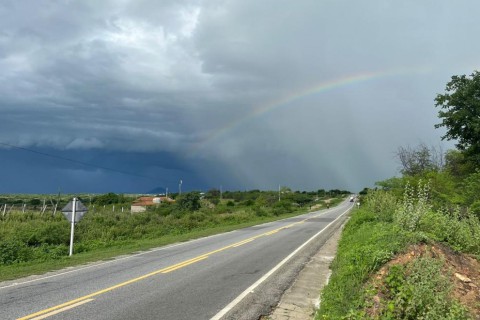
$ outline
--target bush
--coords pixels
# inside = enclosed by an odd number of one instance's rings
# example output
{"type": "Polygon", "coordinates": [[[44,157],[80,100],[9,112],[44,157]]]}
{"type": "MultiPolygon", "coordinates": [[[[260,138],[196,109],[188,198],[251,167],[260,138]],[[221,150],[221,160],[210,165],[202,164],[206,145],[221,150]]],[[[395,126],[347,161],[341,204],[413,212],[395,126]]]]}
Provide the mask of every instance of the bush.
{"type": "Polygon", "coordinates": [[[460,208],[456,207],[451,213],[444,209],[438,212],[430,212],[421,218],[418,231],[425,232],[435,240],[447,243],[458,251],[475,254],[480,254],[480,219],[468,210],[462,216],[460,213],[460,208]]]}
{"type": "Polygon", "coordinates": [[[352,309],[356,309],[363,304],[362,287],[372,272],[377,270],[395,254],[404,248],[411,240],[409,234],[391,223],[379,222],[377,216],[365,208],[355,210],[343,231],[336,256],[331,265],[332,275],[328,284],[323,290],[321,296],[322,303],[317,316],[318,319],[341,319],[352,309]]]}
{"type": "Polygon", "coordinates": [[[397,198],[390,193],[383,190],[378,190],[376,191],[372,191],[365,196],[364,201],[367,210],[375,214],[379,221],[392,222],[395,213],[398,207],[397,198]]]}
{"type": "Polygon", "coordinates": [[[408,184],[406,185],[404,194],[403,201],[394,213],[394,220],[399,226],[408,231],[415,231],[418,227],[421,218],[432,209],[429,203],[429,191],[430,189],[429,184],[425,184],[420,180],[418,184],[418,187],[416,191],[408,184]]]}
{"type": "Polygon", "coordinates": [[[0,244],[0,264],[4,264],[6,265],[20,262],[24,262],[30,260],[32,254],[28,247],[23,243],[19,241],[15,240],[11,240],[7,241],[3,241],[0,244]]]}
{"type": "Polygon", "coordinates": [[[467,310],[457,302],[450,299],[450,295],[452,288],[449,279],[449,275],[443,275],[442,270],[444,261],[427,257],[422,257],[412,261],[405,266],[399,265],[392,265],[385,279],[387,289],[384,293],[386,297],[385,307],[380,317],[387,319],[449,319],[454,320],[469,319],[467,310]]]}

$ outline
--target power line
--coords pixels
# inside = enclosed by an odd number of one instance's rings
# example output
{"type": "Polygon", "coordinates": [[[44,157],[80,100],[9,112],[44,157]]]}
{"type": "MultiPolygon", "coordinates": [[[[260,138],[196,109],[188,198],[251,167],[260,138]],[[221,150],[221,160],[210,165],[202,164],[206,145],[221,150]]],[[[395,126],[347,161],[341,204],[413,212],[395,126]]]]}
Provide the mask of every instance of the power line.
{"type": "Polygon", "coordinates": [[[97,168],[105,170],[123,174],[153,180],[157,181],[157,179],[150,177],[131,172],[125,171],[98,165],[77,160],[64,157],[43,152],[13,145],[6,143],[0,141],[0,145],[1,145],[21,150],[41,155],[70,162],[90,167],[97,168]]]}

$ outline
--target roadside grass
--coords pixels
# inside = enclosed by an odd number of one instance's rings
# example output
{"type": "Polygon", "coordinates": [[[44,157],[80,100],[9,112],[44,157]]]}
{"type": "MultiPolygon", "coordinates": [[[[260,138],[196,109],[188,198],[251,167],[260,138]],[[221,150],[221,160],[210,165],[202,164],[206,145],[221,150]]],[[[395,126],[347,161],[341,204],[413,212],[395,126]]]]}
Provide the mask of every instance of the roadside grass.
{"type": "Polygon", "coordinates": [[[474,319],[465,306],[460,304],[452,294],[452,288],[449,271],[442,269],[443,262],[438,258],[416,258],[412,261],[404,264],[391,266],[380,285],[371,286],[374,274],[395,256],[406,252],[411,245],[442,243],[459,253],[463,252],[478,257],[480,253],[480,219],[469,211],[462,212],[458,209],[434,211],[430,203],[429,185],[420,181],[417,187],[406,186],[402,201],[384,191],[377,191],[370,193],[362,201],[362,208],[353,210],[350,218],[343,231],[336,256],[331,265],[332,275],[328,284],[321,293],[321,305],[314,319],[463,319],[474,319]]]}
{"type": "Polygon", "coordinates": [[[322,292],[320,308],[315,319],[342,319],[350,310],[358,308],[363,305],[365,296],[362,287],[373,271],[377,270],[410,243],[414,241],[411,234],[405,232],[391,223],[378,221],[375,215],[366,209],[362,208],[354,210],[343,231],[336,256],[331,265],[332,275],[328,284],[322,292]]]}
{"type": "MultiPolygon", "coordinates": [[[[261,215],[246,213],[240,210],[238,214],[232,213],[221,216],[209,221],[207,216],[199,212],[173,219],[170,228],[162,231],[160,227],[156,225],[160,232],[154,233],[155,225],[144,233],[139,233],[137,239],[129,239],[121,234],[114,240],[101,241],[92,239],[74,242],[74,256],[68,257],[68,246],[64,244],[57,244],[49,246],[41,245],[35,249],[41,251],[43,255],[48,251],[49,256],[41,256],[37,259],[29,261],[14,261],[8,264],[0,264],[0,281],[11,280],[31,275],[37,275],[52,271],[99,261],[109,260],[122,255],[126,255],[154,248],[204,237],[283,219],[306,213],[307,209],[301,208],[291,212],[278,215],[269,214],[261,215]],[[58,251],[52,256],[54,250],[58,251]]],[[[152,221],[147,222],[141,221],[150,215],[146,214],[137,216],[140,221],[133,229],[144,226],[146,223],[151,225],[152,221]]],[[[16,252],[10,252],[6,249],[14,250],[17,248],[7,248],[6,242],[0,245],[0,249],[7,257],[9,253],[15,256],[16,252]]],[[[69,233],[69,224],[64,221],[59,222],[69,233]]],[[[26,230],[16,232],[28,232],[30,238],[33,234],[29,225],[26,230]]],[[[99,215],[91,215],[90,219],[104,219],[99,215]]],[[[99,231],[95,228],[91,235],[94,236],[99,231]]],[[[83,223],[85,228],[86,223],[82,220],[77,228],[83,223]]],[[[99,232],[108,233],[106,229],[99,232]]],[[[4,224],[4,228],[9,226],[4,224]]]]}

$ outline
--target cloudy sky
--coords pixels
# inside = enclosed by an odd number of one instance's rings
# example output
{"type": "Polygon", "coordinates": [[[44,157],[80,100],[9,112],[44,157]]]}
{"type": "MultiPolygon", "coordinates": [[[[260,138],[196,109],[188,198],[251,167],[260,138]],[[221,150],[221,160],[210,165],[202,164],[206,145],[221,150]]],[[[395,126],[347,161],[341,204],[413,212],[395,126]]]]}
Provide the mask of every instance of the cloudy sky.
{"type": "Polygon", "coordinates": [[[2,0],[0,6],[0,193],[113,192],[140,193],[159,187],[177,192],[180,179],[184,190],[219,188],[234,190],[259,189],[276,190],[280,184],[298,190],[309,190],[341,188],[356,191],[397,174],[399,167],[394,155],[399,146],[414,146],[422,143],[450,148],[453,144],[441,141],[442,131],[433,127],[439,122],[434,102],[435,95],[443,92],[452,75],[469,74],[479,69],[480,61],[478,36],[480,4],[477,0],[371,1],[324,0],[134,0],[103,1],[43,0],[17,1],[2,0]]]}

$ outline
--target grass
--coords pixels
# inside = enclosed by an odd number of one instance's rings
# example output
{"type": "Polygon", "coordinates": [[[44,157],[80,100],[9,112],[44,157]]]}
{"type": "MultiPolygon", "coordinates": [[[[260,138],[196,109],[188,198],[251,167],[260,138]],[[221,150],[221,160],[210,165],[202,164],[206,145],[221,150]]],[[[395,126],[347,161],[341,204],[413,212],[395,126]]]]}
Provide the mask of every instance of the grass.
{"type": "Polygon", "coordinates": [[[451,288],[448,283],[448,277],[441,276],[439,271],[441,263],[435,259],[420,259],[400,268],[393,267],[386,278],[386,290],[382,293],[387,299],[375,308],[380,312],[375,315],[367,313],[374,299],[372,292],[377,288],[369,288],[367,284],[378,270],[395,255],[403,252],[412,244],[441,242],[457,251],[476,255],[480,255],[480,219],[469,211],[461,212],[458,208],[452,211],[444,210],[434,211],[430,204],[429,186],[420,182],[416,190],[407,185],[403,200],[398,200],[388,192],[380,191],[370,193],[362,202],[362,208],[354,210],[343,231],[336,256],[331,266],[332,274],[329,283],[321,293],[321,305],[315,319],[470,319],[465,308],[451,297],[451,288]]]}
{"type": "Polygon", "coordinates": [[[171,244],[231,231],[259,224],[287,218],[305,213],[307,211],[303,210],[276,216],[255,216],[246,222],[226,221],[232,224],[226,224],[215,226],[207,226],[203,229],[196,229],[181,233],[164,235],[160,237],[130,240],[116,240],[108,243],[108,247],[101,247],[78,253],[75,253],[75,243],[74,246],[74,255],[70,257],[64,256],[53,260],[49,259],[42,261],[37,260],[4,265],[0,265],[0,281],[11,280],[31,275],[43,274],[50,271],[62,269],[68,267],[83,265],[92,262],[112,259],[117,256],[129,254],[171,244]]]}
{"type": "Polygon", "coordinates": [[[377,270],[394,255],[402,250],[412,240],[409,235],[390,223],[376,221],[376,216],[364,208],[355,210],[343,231],[337,254],[331,266],[332,274],[329,283],[322,293],[320,309],[317,314],[316,319],[341,319],[352,309],[358,308],[364,301],[362,287],[372,272],[377,270]]]}

